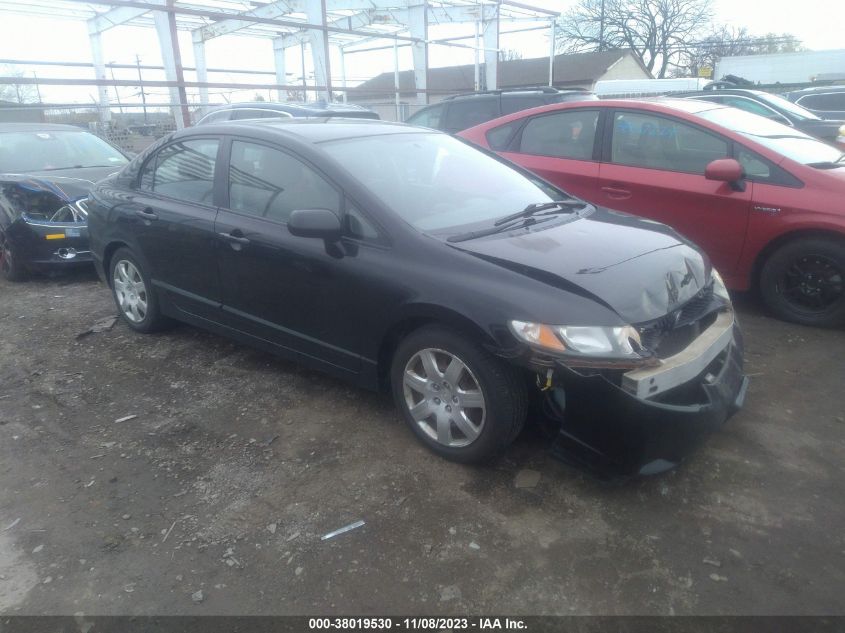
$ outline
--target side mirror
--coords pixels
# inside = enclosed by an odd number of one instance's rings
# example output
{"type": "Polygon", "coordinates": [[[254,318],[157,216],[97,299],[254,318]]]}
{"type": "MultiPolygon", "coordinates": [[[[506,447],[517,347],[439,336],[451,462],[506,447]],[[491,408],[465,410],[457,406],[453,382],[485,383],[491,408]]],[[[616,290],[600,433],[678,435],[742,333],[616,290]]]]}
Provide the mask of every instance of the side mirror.
{"type": "Polygon", "coordinates": [[[288,228],[291,234],[301,237],[321,238],[332,241],[339,239],[342,234],[341,221],[337,214],[327,209],[301,209],[292,211],[288,221],[288,228]]]}
{"type": "Polygon", "coordinates": [[[729,183],[734,190],[743,191],[745,188],[743,180],[745,176],[744,170],[742,166],[736,159],[731,158],[715,159],[707,165],[705,169],[705,179],[729,183]]]}

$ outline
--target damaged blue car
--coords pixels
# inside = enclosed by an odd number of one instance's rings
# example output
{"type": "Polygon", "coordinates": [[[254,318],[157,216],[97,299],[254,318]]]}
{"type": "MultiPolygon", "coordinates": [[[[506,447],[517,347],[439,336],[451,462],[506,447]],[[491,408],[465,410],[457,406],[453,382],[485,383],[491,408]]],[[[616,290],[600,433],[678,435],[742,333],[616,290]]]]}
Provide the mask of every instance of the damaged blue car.
{"type": "Polygon", "coordinates": [[[94,183],[122,168],[129,160],[122,152],[102,139],[82,129],[65,125],[8,123],[0,125],[0,274],[9,281],[23,280],[31,272],[92,262],[88,239],[86,197],[94,183]]]}

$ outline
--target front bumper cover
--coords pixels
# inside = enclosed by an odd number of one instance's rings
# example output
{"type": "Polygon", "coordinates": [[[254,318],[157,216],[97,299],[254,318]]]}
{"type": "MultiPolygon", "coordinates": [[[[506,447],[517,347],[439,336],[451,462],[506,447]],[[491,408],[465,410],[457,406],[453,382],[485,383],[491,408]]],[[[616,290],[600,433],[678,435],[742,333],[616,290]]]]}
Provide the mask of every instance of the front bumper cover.
{"type": "Polygon", "coordinates": [[[556,362],[553,368],[553,389],[546,393],[558,430],[551,450],[556,457],[585,466],[602,476],[654,474],[673,468],[712,432],[720,427],[743,405],[748,383],[743,371],[743,344],[741,332],[731,312],[726,312],[682,353],[665,361],[661,367],[630,371],[615,380],[601,371],[588,375],[556,362]]]}

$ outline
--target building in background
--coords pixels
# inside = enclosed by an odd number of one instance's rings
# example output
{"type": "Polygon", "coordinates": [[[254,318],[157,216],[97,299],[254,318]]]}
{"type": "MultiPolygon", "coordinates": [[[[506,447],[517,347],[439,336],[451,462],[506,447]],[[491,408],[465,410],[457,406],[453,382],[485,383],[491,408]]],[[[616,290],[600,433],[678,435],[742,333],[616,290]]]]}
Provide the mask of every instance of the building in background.
{"type": "Polygon", "coordinates": [[[767,85],[774,84],[801,84],[815,81],[845,79],[845,49],[837,50],[809,51],[791,53],[724,57],[716,65],[715,77],[719,79],[728,75],[734,75],[756,83],[767,85]]]}
{"type": "MultiPolygon", "coordinates": [[[[556,55],[554,59],[553,85],[557,88],[579,88],[594,90],[597,81],[617,79],[651,79],[650,73],[630,51],[620,50],[556,55]]],[[[348,95],[347,101],[372,108],[385,120],[396,120],[395,91],[395,77],[393,72],[385,72],[363,83],[348,95]]],[[[525,88],[549,85],[549,57],[500,61],[498,67],[499,89],[525,88]]],[[[471,64],[459,66],[428,69],[429,104],[435,103],[450,95],[472,92],[475,86],[475,67],[471,64]]],[[[400,112],[403,120],[413,113],[412,107],[416,109],[413,70],[399,72],[400,112]]],[[[484,70],[482,64],[479,74],[483,89],[484,70]]]]}

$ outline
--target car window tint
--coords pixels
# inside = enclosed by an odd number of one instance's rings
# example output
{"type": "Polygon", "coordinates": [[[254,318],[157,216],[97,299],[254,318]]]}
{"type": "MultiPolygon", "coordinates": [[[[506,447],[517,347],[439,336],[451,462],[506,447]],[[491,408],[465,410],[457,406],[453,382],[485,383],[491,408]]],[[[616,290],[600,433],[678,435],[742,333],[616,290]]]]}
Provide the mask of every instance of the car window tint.
{"type": "Polygon", "coordinates": [[[523,120],[517,120],[489,130],[486,134],[487,141],[491,149],[498,151],[506,151],[514,134],[521,124],[523,120]]]}
{"type": "Polygon", "coordinates": [[[491,96],[479,98],[472,98],[450,102],[445,123],[445,130],[452,132],[458,132],[498,117],[499,113],[498,97],[491,96]]]}
{"type": "Polygon", "coordinates": [[[229,120],[232,114],[232,110],[228,109],[224,109],[210,114],[205,117],[202,122],[207,123],[219,122],[229,120]]]}
{"type": "Polygon", "coordinates": [[[798,103],[802,106],[811,109],[825,111],[845,111],[845,92],[840,93],[818,94],[807,95],[798,99],[798,103]]]}
{"type": "Polygon", "coordinates": [[[524,127],[520,142],[520,153],[586,160],[592,159],[598,116],[598,111],[574,110],[533,117],[524,127]]]}
{"type": "Polygon", "coordinates": [[[294,209],[327,209],[340,214],[340,196],[337,190],[311,168],[287,153],[262,145],[235,140],[232,145],[229,172],[229,209],[285,223],[294,209]]]}
{"type": "Polygon", "coordinates": [[[431,128],[439,129],[441,117],[443,110],[443,105],[438,104],[422,109],[410,117],[406,122],[408,124],[431,128]]]}
{"type": "Polygon", "coordinates": [[[546,102],[542,96],[538,95],[503,95],[501,104],[502,110],[502,115],[509,114],[523,110],[532,108],[544,105],[546,102]]]}
{"type": "Polygon", "coordinates": [[[724,102],[726,105],[740,109],[774,120],[781,122],[787,121],[783,116],[764,105],[743,97],[725,97],[724,102]]]}
{"type": "MultiPolygon", "coordinates": [[[[152,188],[156,193],[184,201],[212,205],[213,179],[219,139],[195,139],[175,142],[166,146],[157,154],[155,170],[153,176],[152,188]]],[[[144,181],[142,176],[142,187],[144,181]]]]}
{"type": "Polygon", "coordinates": [[[614,117],[613,134],[611,146],[611,159],[614,163],[648,168],[704,174],[706,165],[713,160],[728,157],[728,145],[725,140],[692,126],[673,119],[629,112],[617,112],[614,117]]]}

